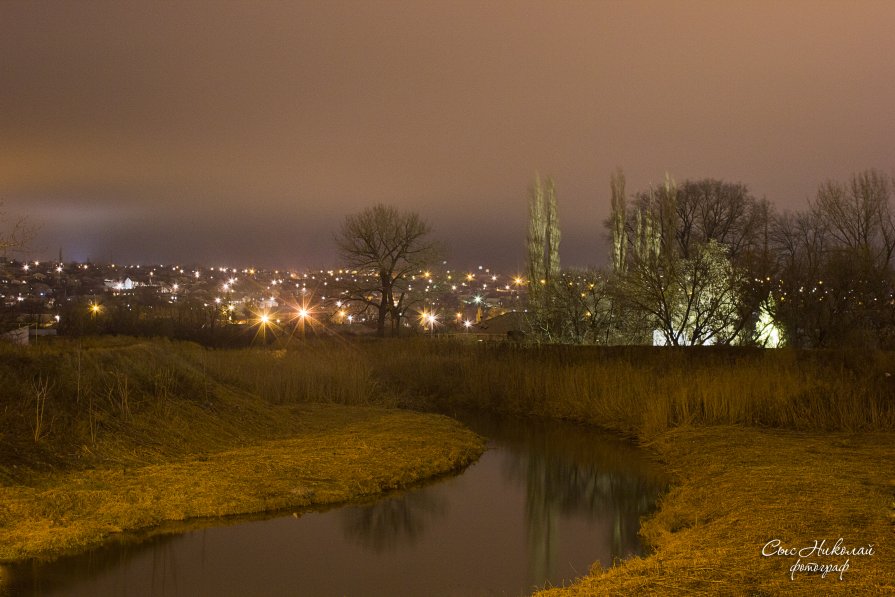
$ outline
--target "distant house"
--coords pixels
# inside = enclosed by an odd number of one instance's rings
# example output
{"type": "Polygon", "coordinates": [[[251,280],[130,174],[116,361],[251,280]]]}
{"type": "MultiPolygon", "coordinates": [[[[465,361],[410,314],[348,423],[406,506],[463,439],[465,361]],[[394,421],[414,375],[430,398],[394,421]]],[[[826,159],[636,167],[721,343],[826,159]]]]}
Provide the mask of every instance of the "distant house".
{"type": "Polygon", "coordinates": [[[525,313],[518,311],[513,311],[496,316],[482,321],[472,326],[469,331],[468,334],[481,339],[499,339],[522,340],[528,335],[530,328],[525,318],[525,313]]]}
{"type": "Polygon", "coordinates": [[[129,291],[134,289],[135,285],[133,281],[128,277],[123,280],[114,281],[112,280],[104,280],[104,285],[106,289],[116,291],[129,291]]]}
{"type": "Polygon", "coordinates": [[[277,300],[273,297],[268,298],[263,298],[258,301],[260,308],[264,309],[268,309],[268,310],[277,308],[279,304],[277,300]]]}

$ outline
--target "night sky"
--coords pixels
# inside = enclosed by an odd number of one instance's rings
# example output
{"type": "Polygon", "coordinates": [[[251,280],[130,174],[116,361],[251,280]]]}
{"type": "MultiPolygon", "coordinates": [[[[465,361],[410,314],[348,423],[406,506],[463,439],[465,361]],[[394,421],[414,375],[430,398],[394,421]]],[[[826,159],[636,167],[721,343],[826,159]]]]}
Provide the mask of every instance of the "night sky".
{"type": "Polygon", "coordinates": [[[332,236],[343,216],[380,201],[421,212],[450,247],[449,263],[460,268],[488,265],[511,271],[523,268],[528,188],[536,171],[557,178],[563,265],[604,265],[610,172],[618,165],[626,170],[629,192],[661,182],[666,171],[678,179],[712,177],[744,183],[782,209],[802,209],[821,181],[871,167],[892,173],[895,156],[895,2],[416,2],[213,2],[1,2],[0,7],[0,191],[7,213],[27,213],[41,228],[30,258],[55,257],[61,246],[66,260],[180,263],[304,268],[337,264],[332,236]]]}

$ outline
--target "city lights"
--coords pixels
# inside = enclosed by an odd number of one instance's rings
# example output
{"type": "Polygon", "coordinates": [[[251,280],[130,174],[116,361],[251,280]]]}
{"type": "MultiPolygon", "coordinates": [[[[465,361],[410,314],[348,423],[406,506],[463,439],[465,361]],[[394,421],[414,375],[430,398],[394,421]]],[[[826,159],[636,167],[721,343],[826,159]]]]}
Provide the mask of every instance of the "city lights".
{"type": "MultiPolygon", "coordinates": [[[[140,311],[140,318],[171,317],[171,312],[160,309],[156,297],[166,305],[199,306],[207,319],[195,323],[222,335],[228,326],[245,326],[268,341],[275,337],[305,337],[308,324],[314,329],[349,332],[346,326],[360,324],[372,330],[377,323],[370,310],[381,300],[374,286],[378,275],[376,271],[329,270],[301,272],[280,272],[258,269],[243,283],[225,267],[208,268],[196,266],[186,269],[158,264],[133,264],[125,266],[94,265],[90,274],[101,279],[108,300],[96,295],[86,307],[89,317],[100,317],[107,312],[118,313],[119,305],[126,311],[140,311]],[[345,287],[346,283],[366,285],[363,294],[352,295],[345,287]],[[327,288],[326,296],[317,293],[327,288]]],[[[432,336],[444,326],[444,334],[462,334],[466,330],[464,309],[469,305],[479,306],[478,318],[488,319],[520,306],[520,292],[492,282],[493,277],[508,282],[514,278],[482,268],[481,275],[454,272],[454,278],[468,276],[474,281],[467,283],[450,283],[450,270],[419,270],[415,283],[400,288],[404,296],[395,302],[426,303],[426,307],[416,312],[419,316],[419,331],[432,336]]],[[[32,296],[39,300],[54,296],[54,286],[62,283],[61,272],[72,272],[65,280],[69,289],[80,284],[79,277],[87,276],[85,264],[74,264],[69,268],[59,261],[43,262],[37,267],[31,261],[15,263],[25,279],[36,276],[37,290],[32,296]]],[[[396,325],[408,330],[414,327],[405,305],[396,325]]],[[[8,302],[24,303],[32,298],[29,293],[9,293],[8,302]]],[[[115,318],[106,318],[109,326],[116,327],[115,318]]],[[[366,333],[357,327],[351,333],[366,333]]]]}

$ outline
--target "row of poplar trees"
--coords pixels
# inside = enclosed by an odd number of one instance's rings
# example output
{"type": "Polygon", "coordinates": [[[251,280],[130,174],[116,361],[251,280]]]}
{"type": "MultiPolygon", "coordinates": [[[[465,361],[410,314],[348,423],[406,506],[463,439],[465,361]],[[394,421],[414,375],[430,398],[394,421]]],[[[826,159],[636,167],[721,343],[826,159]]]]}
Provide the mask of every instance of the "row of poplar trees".
{"type": "Polygon", "coordinates": [[[528,266],[530,296],[528,320],[532,332],[542,341],[603,344],[734,345],[826,347],[843,346],[895,347],[895,210],[892,198],[893,179],[872,169],[854,174],[846,181],[825,181],[805,211],[777,213],[767,200],[755,198],[744,184],[712,179],[688,180],[679,184],[667,175],[663,184],[628,194],[624,173],[618,169],[610,175],[610,216],[604,223],[611,249],[608,267],[559,270],[559,231],[554,180],[534,180],[529,199],[528,266]]]}

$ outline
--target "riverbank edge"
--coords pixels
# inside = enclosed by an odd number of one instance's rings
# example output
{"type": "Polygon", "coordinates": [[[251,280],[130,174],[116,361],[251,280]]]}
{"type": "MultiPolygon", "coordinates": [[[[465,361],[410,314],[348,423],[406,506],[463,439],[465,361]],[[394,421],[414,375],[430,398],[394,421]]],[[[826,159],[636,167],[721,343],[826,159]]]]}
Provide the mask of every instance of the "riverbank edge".
{"type": "Polygon", "coordinates": [[[238,515],[346,503],[412,485],[426,479],[457,471],[474,462],[485,450],[484,440],[455,420],[440,415],[370,407],[345,407],[330,405],[308,405],[296,410],[303,429],[292,437],[262,441],[254,445],[157,464],[131,468],[97,468],[74,472],[57,472],[44,475],[27,485],[1,486],[0,495],[0,563],[15,563],[34,558],[51,559],[97,547],[119,533],[148,529],[172,521],[238,515]]]}
{"type": "Polygon", "coordinates": [[[733,426],[685,427],[670,430],[643,444],[663,465],[672,478],[669,491],[660,499],[658,510],[644,520],[640,532],[651,551],[650,555],[632,558],[605,569],[596,563],[589,574],[567,587],[549,589],[536,593],[537,597],[572,597],[599,595],[666,595],[895,594],[895,496],[895,433],[812,433],[733,426]],[[874,545],[873,556],[802,558],[801,563],[841,564],[849,558],[849,568],[842,576],[832,571],[824,579],[818,574],[790,571],[800,558],[761,554],[766,543],[777,539],[784,548],[807,548],[824,539],[829,548],[841,537],[848,548],[874,545]]]}

